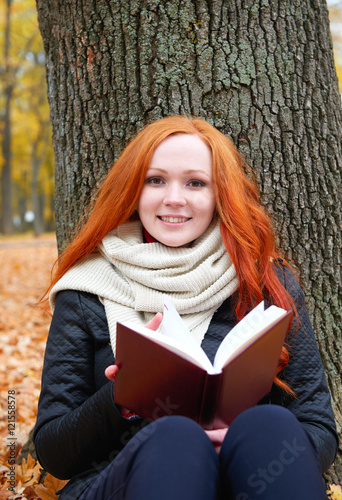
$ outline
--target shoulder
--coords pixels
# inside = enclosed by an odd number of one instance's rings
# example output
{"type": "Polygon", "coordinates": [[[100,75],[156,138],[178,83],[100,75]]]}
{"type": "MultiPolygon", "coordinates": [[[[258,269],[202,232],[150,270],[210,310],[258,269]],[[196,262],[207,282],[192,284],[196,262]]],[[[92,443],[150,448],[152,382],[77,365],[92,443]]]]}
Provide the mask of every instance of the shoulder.
{"type": "Polygon", "coordinates": [[[62,306],[73,307],[77,306],[82,307],[99,312],[104,311],[104,306],[100,301],[97,295],[91,293],[80,291],[67,289],[58,292],[56,296],[56,308],[62,306]]]}
{"type": "Polygon", "coordinates": [[[104,307],[97,295],[87,292],[72,290],[64,290],[57,293],[55,308],[52,320],[84,323],[85,329],[87,325],[92,330],[95,328],[103,328],[108,329],[106,315],[104,307]]]}

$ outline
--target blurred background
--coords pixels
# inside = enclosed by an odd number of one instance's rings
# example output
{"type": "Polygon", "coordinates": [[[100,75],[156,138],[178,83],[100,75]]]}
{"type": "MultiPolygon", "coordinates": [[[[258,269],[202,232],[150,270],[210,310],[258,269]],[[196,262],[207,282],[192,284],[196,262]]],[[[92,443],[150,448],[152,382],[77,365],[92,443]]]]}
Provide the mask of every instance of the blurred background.
{"type": "MultiPolygon", "coordinates": [[[[0,236],[19,234],[30,232],[37,236],[46,232],[53,232],[55,227],[54,214],[54,164],[51,131],[45,74],[45,60],[43,47],[38,26],[35,0],[0,0],[0,180],[1,184],[0,197],[0,236]]],[[[339,80],[340,93],[342,94],[342,0],[328,0],[328,4],[337,73],[339,80]]]]}
{"type": "Polygon", "coordinates": [[[0,180],[1,184],[0,197],[0,236],[31,231],[36,235],[54,230],[54,212],[53,208],[54,186],[54,162],[45,73],[45,60],[43,46],[38,26],[35,0],[0,0],[0,180]]]}

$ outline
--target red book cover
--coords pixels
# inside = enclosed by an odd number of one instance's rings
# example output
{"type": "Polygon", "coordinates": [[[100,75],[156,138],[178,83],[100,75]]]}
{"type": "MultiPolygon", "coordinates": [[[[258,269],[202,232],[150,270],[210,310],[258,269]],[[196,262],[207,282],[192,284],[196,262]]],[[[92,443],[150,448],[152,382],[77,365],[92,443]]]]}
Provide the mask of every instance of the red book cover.
{"type": "Polygon", "coordinates": [[[129,409],[144,418],[152,420],[168,415],[182,415],[191,418],[207,429],[226,427],[239,413],[256,404],[270,391],[276,371],[281,350],[288,328],[292,312],[283,311],[282,315],[273,321],[271,325],[253,333],[243,328],[235,335],[221,343],[235,342],[235,353],[230,352],[225,362],[225,352],[221,356],[221,368],[203,367],[197,359],[191,359],[188,354],[183,354],[179,343],[157,332],[118,323],[117,328],[116,363],[120,368],[115,380],[114,397],[116,403],[129,409]]]}

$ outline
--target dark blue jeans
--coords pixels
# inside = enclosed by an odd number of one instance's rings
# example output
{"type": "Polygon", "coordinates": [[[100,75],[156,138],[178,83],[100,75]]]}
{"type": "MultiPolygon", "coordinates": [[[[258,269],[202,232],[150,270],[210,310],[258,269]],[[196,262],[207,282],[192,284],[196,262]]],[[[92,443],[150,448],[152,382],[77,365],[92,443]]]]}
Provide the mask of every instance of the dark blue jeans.
{"type": "Polygon", "coordinates": [[[222,445],[221,452],[217,455],[211,442],[201,428],[195,422],[183,417],[165,417],[150,424],[137,433],[108,467],[101,472],[83,494],[79,500],[215,500],[219,499],[232,500],[323,500],[327,499],[315,449],[307,433],[292,413],[281,407],[273,405],[256,406],[244,412],[232,422],[222,445]]]}

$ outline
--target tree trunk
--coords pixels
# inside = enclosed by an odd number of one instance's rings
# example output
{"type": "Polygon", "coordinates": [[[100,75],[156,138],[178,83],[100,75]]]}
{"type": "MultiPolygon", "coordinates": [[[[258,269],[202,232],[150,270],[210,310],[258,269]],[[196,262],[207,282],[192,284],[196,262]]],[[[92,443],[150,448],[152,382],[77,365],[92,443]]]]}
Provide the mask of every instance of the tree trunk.
{"type": "Polygon", "coordinates": [[[5,103],[5,108],[3,120],[3,136],[2,140],[3,160],[4,160],[1,173],[1,227],[0,229],[3,234],[12,234],[13,230],[12,209],[12,199],[11,192],[12,188],[11,171],[11,135],[12,131],[11,124],[11,107],[13,91],[12,74],[9,55],[10,39],[10,16],[11,0],[7,0],[6,11],[5,40],[4,38],[4,64],[5,68],[4,77],[5,87],[4,91],[5,103]]]}
{"type": "Polygon", "coordinates": [[[27,195],[27,191],[26,187],[28,183],[27,178],[27,172],[24,172],[21,177],[21,183],[14,183],[14,195],[18,200],[18,209],[20,220],[20,224],[17,229],[21,233],[27,231],[27,224],[25,220],[25,215],[27,211],[27,204],[28,200],[27,195]]]}
{"type": "Polygon", "coordinates": [[[38,137],[32,146],[32,156],[31,154],[32,162],[32,202],[33,206],[34,218],[33,225],[35,238],[41,235],[44,230],[44,220],[43,209],[44,205],[41,205],[42,199],[39,187],[39,179],[38,181],[39,172],[42,162],[42,161],[38,154],[38,146],[39,140],[38,137]]]}
{"type": "MultiPolygon", "coordinates": [[[[122,2],[118,0],[37,0],[39,22],[46,52],[48,88],[53,128],[56,166],[56,210],[58,243],[60,250],[71,235],[76,222],[113,161],[134,133],[148,122],[170,114],[187,113],[203,117],[232,139],[255,170],[264,201],[274,219],[280,245],[300,268],[309,309],[325,365],[339,431],[342,423],[341,358],[342,299],[341,282],[341,162],[342,130],[341,107],[329,28],[328,13],[325,0],[197,0],[151,0],[122,2]]],[[[340,454],[327,478],[336,482],[342,480],[342,464],[340,454]]]]}

